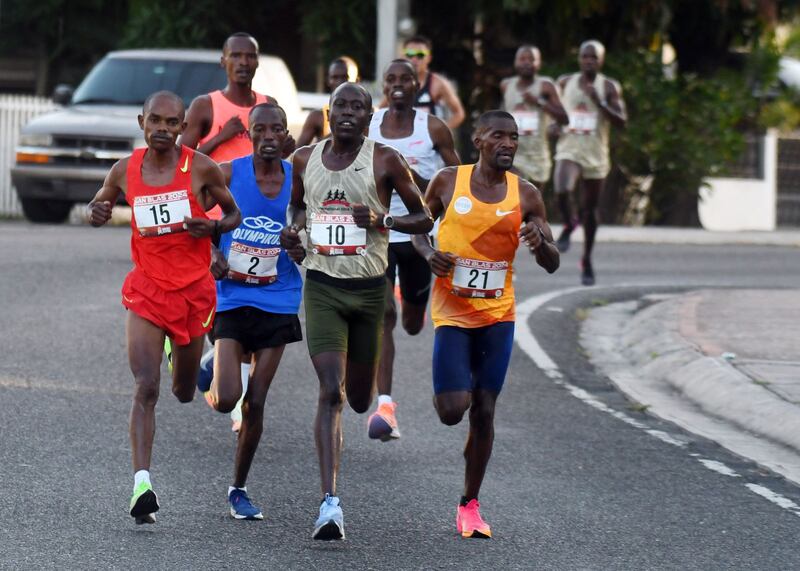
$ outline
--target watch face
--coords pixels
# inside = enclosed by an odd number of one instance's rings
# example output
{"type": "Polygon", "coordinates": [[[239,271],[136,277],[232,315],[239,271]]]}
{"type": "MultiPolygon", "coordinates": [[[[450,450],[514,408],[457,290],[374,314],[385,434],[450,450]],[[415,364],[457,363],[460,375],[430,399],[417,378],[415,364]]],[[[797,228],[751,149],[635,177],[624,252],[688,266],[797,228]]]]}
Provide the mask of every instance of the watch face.
{"type": "Polygon", "coordinates": [[[385,215],[383,221],[383,223],[384,227],[388,228],[392,228],[394,224],[394,220],[393,216],[389,215],[385,215]]]}

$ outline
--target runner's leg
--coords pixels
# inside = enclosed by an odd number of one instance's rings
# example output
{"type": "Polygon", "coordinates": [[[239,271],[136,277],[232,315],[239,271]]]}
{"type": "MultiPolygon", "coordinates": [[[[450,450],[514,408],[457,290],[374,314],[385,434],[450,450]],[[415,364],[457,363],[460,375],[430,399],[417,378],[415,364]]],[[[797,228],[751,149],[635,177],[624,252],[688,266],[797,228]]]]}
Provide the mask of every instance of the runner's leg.
{"type": "Polygon", "coordinates": [[[599,198],[604,186],[605,179],[588,179],[583,181],[583,191],[581,213],[581,219],[584,229],[584,252],[583,257],[585,261],[591,262],[591,257],[598,225],[597,209],[599,202],[599,198]]]}
{"type": "Polygon", "coordinates": [[[345,370],[346,353],[329,351],[312,356],[312,362],[315,368],[320,384],[317,414],[315,421],[315,438],[318,455],[322,495],[328,494],[335,496],[336,477],[341,449],[341,416],[344,400],[343,390],[345,370]]]}
{"type": "Polygon", "coordinates": [[[240,342],[230,338],[220,338],[215,340],[214,374],[210,389],[212,406],[218,411],[228,413],[233,409],[242,394],[241,364],[244,351],[240,342]]]}
{"type": "Polygon", "coordinates": [[[130,416],[130,438],[134,471],[149,470],[155,429],[155,406],[159,396],[160,370],[162,356],[164,333],[160,328],[132,311],[128,311],[126,328],[129,360],[135,383],[133,401],[130,416]]]}
{"type": "Polygon", "coordinates": [[[566,252],[569,248],[569,239],[570,235],[574,229],[573,211],[572,204],[574,193],[578,184],[581,172],[579,164],[573,161],[565,160],[560,160],[556,162],[554,176],[554,186],[559,208],[564,226],[557,242],[558,247],[561,252],[566,252]]]}
{"type": "Polygon", "coordinates": [[[251,377],[242,407],[243,417],[242,426],[239,433],[237,447],[234,470],[234,487],[245,487],[248,474],[263,431],[263,417],[267,393],[274,377],[286,345],[282,345],[278,347],[262,349],[254,353],[254,363],[251,369],[251,377]]]}

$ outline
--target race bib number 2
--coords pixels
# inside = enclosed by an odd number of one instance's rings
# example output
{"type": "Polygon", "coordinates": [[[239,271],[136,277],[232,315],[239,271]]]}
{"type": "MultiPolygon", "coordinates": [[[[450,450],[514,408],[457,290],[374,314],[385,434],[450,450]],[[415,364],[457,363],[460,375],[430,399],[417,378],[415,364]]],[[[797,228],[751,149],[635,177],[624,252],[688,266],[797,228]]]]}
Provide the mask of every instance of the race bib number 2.
{"type": "Polygon", "coordinates": [[[233,242],[228,255],[228,278],[242,283],[254,285],[266,285],[277,281],[277,263],[281,248],[261,248],[233,242]]]}
{"type": "Polygon", "coordinates": [[[140,235],[144,237],[151,237],[185,231],[184,218],[191,217],[191,209],[187,190],[178,190],[156,195],[135,196],[133,207],[135,221],[140,235]]]}
{"type": "Polygon", "coordinates": [[[456,262],[453,274],[451,292],[459,297],[478,298],[500,298],[503,294],[506,276],[508,269],[508,262],[504,261],[498,262],[477,260],[466,258],[459,258],[456,262]]]}
{"type": "Polygon", "coordinates": [[[366,255],[366,243],[367,233],[365,228],[358,228],[351,214],[311,214],[312,224],[310,238],[313,253],[327,256],[348,255],[366,255]]]}

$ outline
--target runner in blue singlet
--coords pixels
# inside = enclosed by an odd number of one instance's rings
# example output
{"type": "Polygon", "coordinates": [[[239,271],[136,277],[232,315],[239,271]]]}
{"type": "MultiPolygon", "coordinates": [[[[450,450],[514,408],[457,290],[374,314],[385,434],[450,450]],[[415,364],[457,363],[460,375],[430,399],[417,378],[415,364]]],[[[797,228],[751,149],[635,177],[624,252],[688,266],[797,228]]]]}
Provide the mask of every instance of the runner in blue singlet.
{"type": "Polygon", "coordinates": [[[241,427],[239,431],[233,482],[228,491],[231,515],[237,519],[264,519],[261,511],[251,503],[245,487],[246,479],[261,436],[265,399],[286,345],[303,339],[297,315],[301,298],[302,282],[298,269],[279,245],[279,234],[284,225],[291,192],[292,165],[280,158],[288,132],[285,112],[280,107],[267,103],[254,106],[249,115],[249,130],[253,145],[253,154],[221,165],[228,185],[242,213],[242,222],[238,228],[221,236],[212,260],[212,271],[217,279],[217,311],[212,336],[214,340],[213,380],[205,398],[219,412],[230,412],[242,395],[240,364],[245,353],[252,353],[248,386],[244,390],[241,427]]]}

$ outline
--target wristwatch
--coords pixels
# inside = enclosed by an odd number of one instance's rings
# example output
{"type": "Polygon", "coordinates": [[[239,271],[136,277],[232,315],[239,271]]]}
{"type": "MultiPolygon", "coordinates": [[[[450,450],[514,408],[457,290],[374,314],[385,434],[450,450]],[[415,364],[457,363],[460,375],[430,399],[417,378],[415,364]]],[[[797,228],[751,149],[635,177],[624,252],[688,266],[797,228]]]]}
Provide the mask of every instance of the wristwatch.
{"type": "Polygon", "coordinates": [[[389,229],[393,228],[394,224],[394,217],[390,214],[386,213],[388,214],[384,214],[382,222],[383,227],[389,229]]]}

